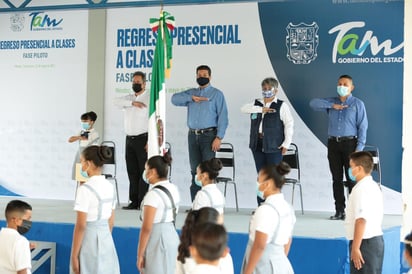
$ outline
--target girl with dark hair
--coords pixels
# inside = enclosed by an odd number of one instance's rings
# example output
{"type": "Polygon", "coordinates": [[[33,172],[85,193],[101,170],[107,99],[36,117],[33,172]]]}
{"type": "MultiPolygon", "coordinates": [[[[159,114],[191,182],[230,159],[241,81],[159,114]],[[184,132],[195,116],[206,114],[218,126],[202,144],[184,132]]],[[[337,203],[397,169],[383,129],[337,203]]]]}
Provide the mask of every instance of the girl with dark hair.
{"type": "MultiPolygon", "coordinates": [[[[214,208],[210,207],[204,207],[198,210],[190,210],[188,213],[181,231],[180,242],[178,249],[178,253],[176,265],[175,274],[191,274],[196,265],[194,259],[190,257],[189,247],[192,243],[191,238],[194,227],[206,223],[212,223],[223,224],[221,217],[218,211],[214,208]]],[[[221,273],[230,274],[234,273],[232,256],[228,253],[225,257],[221,258],[219,262],[219,266],[221,273]]]]}
{"type": "Polygon", "coordinates": [[[278,165],[271,165],[263,167],[259,172],[257,187],[257,195],[261,198],[265,200],[256,210],[250,221],[249,232],[249,241],[246,250],[242,266],[241,274],[290,274],[294,273],[291,265],[287,257],[290,248],[292,232],[296,219],[293,208],[286,202],[282,193],[281,189],[285,181],[284,175],[290,172],[289,164],[282,162],[278,165]]]}
{"type": "Polygon", "coordinates": [[[174,272],[179,240],[174,224],[180,200],[179,193],[177,187],[168,181],[168,169],[171,162],[171,159],[167,153],[165,156],[153,156],[146,162],[145,169],[142,176],[144,181],[150,185],[149,190],[143,199],[141,206],[142,211],[141,213],[142,225],[139,238],[137,262],[137,267],[140,273],[149,274],[171,274],[174,272]]]}
{"type": "Polygon", "coordinates": [[[205,207],[212,207],[216,209],[219,213],[223,215],[225,203],[225,199],[223,195],[216,185],[215,180],[223,166],[220,160],[215,158],[202,162],[198,165],[197,169],[197,173],[195,177],[195,182],[201,189],[196,195],[192,205],[192,209],[196,210],[205,207]]]}
{"type": "Polygon", "coordinates": [[[76,197],[74,209],[77,213],[77,217],[73,237],[71,256],[70,273],[94,274],[99,273],[115,274],[120,273],[119,263],[111,232],[114,224],[114,211],[116,204],[114,185],[107,180],[101,173],[102,167],[106,160],[110,158],[112,153],[111,149],[105,146],[89,146],[83,150],[80,156],[82,175],[88,179],[85,183],[79,186],[76,197]]]}
{"type": "MultiPolygon", "coordinates": [[[[412,267],[412,236],[412,232],[405,237],[404,242],[404,258],[410,267],[412,267]]],[[[408,274],[412,274],[412,268],[408,271],[408,274]]]]}
{"type": "Polygon", "coordinates": [[[76,181],[76,164],[80,163],[80,155],[83,150],[87,147],[91,145],[98,145],[99,138],[99,134],[94,128],[94,124],[97,119],[97,114],[92,111],[85,113],[81,115],[81,131],[76,135],[70,137],[68,142],[71,143],[78,141],[79,145],[79,148],[75,156],[72,173],[72,179],[76,181]]]}

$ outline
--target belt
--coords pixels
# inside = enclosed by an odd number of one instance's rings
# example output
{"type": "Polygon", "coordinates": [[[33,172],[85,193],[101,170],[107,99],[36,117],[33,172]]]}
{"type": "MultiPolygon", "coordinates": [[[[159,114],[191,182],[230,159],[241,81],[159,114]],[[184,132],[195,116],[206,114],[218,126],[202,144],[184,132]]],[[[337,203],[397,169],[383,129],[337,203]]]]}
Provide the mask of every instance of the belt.
{"type": "Polygon", "coordinates": [[[357,138],[357,136],[329,136],[328,140],[332,140],[336,142],[340,142],[344,141],[353,140],[357,138]]]}
{"type": "Polygon", "coordinates": [[[148,136],[148,133],[142,133],[144,134],[136,135],[128,135],[125,137],[132,139],[146,137],[148,136]]]}
{"type": "Polygon", "coordinates": [[[218,128],[214,127],[208,127],[210,128],[198,129],[189,129],[189,132],[196,134],[194,135],[199,135],[203,134],[207,132],[215,131],[218,128]]]}

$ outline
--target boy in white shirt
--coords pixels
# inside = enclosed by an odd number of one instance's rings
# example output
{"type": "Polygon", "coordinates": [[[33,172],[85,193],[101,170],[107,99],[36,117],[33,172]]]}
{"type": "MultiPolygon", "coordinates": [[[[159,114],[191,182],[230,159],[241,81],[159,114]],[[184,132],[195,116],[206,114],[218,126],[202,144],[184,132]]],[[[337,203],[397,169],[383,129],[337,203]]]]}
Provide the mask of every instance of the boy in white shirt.
{"type": "Polygon", "coordinates": [[[192,234],[192,246],[190,246],[190,251],[191,255],[194,259],[197,265],[196,266],[191,274],[220,274],[221,272],[219,266],[218,268],[220,258],[224,257],[228,254],[227,239],[227,233],[224,227],[221,225],[213,223],[204,223],[204,224],[197,226],[194,230],[192,234]]]}
{"type": "Polygon", "coordinates": [[[29,241],[22,235],[29,231],[31,227],[31,219],[32,207],[26,202],[18,200],[12,200],[7,204],[5,212],[7,227],[1,229],[0,234],[0,274],[31,274],[31,257],[29,241]]]}

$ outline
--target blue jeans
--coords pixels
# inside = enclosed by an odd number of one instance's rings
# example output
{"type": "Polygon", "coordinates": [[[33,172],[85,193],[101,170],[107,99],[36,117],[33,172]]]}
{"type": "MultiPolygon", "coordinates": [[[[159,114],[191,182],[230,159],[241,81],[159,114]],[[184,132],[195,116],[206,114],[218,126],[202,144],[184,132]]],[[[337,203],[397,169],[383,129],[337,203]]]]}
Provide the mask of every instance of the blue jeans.
{"type": "MultiPolygon", "coordinates": [[[[259,173],[260,169],[265,166],[267,165],[274,164],[279,164],[282,160],[283,156],[282,155],[281,150],[271,153],[264,153],[262,150],[262,139],[258,140],[257,149],[252,151],[255,163],[255,165],[257,173],[259,173]]],[[[257,196],[257,202],[259,206],[264,200],[258,197],[257,196]]]]}
{"type": "Polygon", "coordinates": [[[197,193],[201,188],[196,185],[194,181],[196,174],[196,170],[198,165],[202,162],[210,159],[215,157],[215,153],[212,149],[212,143],[215,138],[217,133],[216,130],[211,131],[201,134],[197,135],[189,130],[188,137],[188,144],[190,165],[192,178],[191,186],[190,187],[191,198],[192,203],[197,193]]]}

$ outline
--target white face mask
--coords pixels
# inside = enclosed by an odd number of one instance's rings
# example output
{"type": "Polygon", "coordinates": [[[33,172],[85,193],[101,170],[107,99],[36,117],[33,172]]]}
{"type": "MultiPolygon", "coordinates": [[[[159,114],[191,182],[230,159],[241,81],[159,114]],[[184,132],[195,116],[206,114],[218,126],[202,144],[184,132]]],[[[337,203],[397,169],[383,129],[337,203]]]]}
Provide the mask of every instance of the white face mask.
{"type": "Polygon", "coordinates": [[[274,96],[275,95],[274,88],[273,88],[269,90],[264,91],[266,90],[263,90],[262,92],[262,96],[265,98],[270,98],[274,96]]]}
{"type": "Polygon", "coordinates": [[[348,95],[349,93],[349,87],[343,86],[337,86],[337,91],[338,95],[343,97],[348,95]]]}

